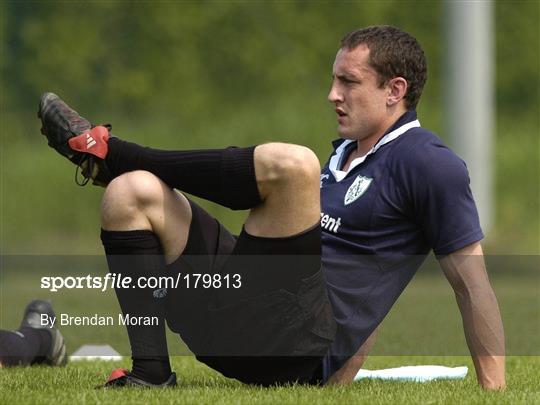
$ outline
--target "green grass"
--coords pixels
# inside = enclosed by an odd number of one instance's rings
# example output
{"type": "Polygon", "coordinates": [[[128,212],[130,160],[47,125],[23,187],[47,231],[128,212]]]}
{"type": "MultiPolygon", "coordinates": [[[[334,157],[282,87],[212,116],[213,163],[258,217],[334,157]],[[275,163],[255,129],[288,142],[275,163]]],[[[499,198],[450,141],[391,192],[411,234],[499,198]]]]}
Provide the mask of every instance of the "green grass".
{"type": "MultiPolygon", "coordinates": [[[[113,367],[130,365],[127,360],[113,363],[103,362],[73,363],[64,368],[31,367],[5,370],[0,371],[0,404],[90,404],[99,403],[144,404],[204,404],[208,403],[241,404],[263,403],[274,404],[282,403],[311,405],[327,403],[344,404],[354,403],[371,404],[405,403],[409,404],[428,403],[458,404],[465,403],[513,403],[534,404],[540,401],[538,382],[540,378],[540,361],[538,357],[509,357],[507,363],[509,388],[504,392],[486,392],[478,388],[472,370],[465,380],[422,383],[400,382],[364,381],[341,387],[306,387],[298,386],[263,388],[246,386],[236,381],[225,378],[199,363],[193,357],[173,357],[172,364],[180,378],[177,388],[160,391],[143,389],[113,390],[103,390],[94,388],[103,382],[113,367]]],[[[419,364],[472,365],[465,357],[400,357],[382,356],[371,358],[366,365],[367,368],[391,367],[407,364],[419,364]]]]}

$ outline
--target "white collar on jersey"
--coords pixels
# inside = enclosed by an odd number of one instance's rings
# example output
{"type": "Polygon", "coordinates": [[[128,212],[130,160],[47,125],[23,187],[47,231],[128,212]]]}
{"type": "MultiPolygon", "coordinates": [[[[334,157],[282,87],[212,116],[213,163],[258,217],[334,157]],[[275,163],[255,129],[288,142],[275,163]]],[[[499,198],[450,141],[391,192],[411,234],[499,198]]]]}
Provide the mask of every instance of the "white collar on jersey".
{"type": "Polygon", "coordinates": [[[331,158],[329,162],[329,169],[334,176],[337,182],[341,182],[351,170],[363,162],[364,162],[368,155],[375,153],[380,147],[394,140],[411,128],[420,127],[420,123],[419,120],[414,120],[390,132],[381,138],[373,148],[365,155],[357,158],[352,161],[347,171],[338,170],[338,165],[347,146],[348,145],[357,141],[351,140],[346,140],[335,150],[335,154],[331,158]]]}

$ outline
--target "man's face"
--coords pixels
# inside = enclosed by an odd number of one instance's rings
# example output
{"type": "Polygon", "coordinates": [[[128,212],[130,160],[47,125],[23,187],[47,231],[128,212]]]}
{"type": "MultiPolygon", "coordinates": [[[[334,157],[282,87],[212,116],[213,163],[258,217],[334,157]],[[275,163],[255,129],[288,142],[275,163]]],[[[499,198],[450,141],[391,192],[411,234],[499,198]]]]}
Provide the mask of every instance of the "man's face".
{"type": "Polygon", "coordinates": [[[368,65],[369,51],[367,45],[361,44],[352,50],[340,49],[337,54],[333,67],[333,79],[331,89],[327,99],[335,105],[337,116],[338,126],[337,130],[340,137],[347,139],[362,140],[375,136],[380,136],[387,126],[387,102],[388,90],[386,86],[380,87],[378,76],[374,69],[368,65]]]}

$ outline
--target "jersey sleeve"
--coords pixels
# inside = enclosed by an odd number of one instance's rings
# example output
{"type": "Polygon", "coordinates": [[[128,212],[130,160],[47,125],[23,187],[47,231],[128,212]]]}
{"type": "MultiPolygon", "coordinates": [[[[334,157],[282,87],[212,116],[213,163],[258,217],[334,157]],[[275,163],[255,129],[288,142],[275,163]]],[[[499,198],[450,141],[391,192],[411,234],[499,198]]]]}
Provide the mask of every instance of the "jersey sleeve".
{"type": "Polygon", "coordinates": [[[481,240],[484,236],[480,226],[478,212],[471,192],[469,175],[465,163],[448,148],[441,143],[431,141],[421,145],[417,145],[401,155],[397,168],[400,173],[401,180],[399,184],[403,188],[402,193],[405,197],[409,213],[420,228],[424,236],[436,255],[444,256],[454,252],[470,244],[481,240]]]}

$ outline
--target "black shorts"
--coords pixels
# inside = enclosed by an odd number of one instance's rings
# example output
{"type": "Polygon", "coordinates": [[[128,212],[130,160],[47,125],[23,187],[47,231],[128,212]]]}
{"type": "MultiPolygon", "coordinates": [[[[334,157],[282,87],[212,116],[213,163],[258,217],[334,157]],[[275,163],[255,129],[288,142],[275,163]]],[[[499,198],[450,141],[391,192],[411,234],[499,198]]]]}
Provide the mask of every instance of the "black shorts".
{"type": "Polygon", "coordinates": [[[248,383],[264,385],[294,383],[319,383],[321,362],[333,339],[336,327],[321,269],[321,230],[319,224],[299,235],[283,238],[265,238],[251,236],[244,231],[237,237],[233,236],[215,219],[190,200],[193,215],[187,245],[181,257],[168,267],[169,275],[206,274],[217,275],[221,282],[220,288],[183,287],[167,291],[167,322],[171,330],[178,333],[198,359],[226,376],[248,383]],[[242,287],[235,289],[232,283],[239,279],[242,287]],[[229,286],[225,282],[227,274],[229,286]]]}

